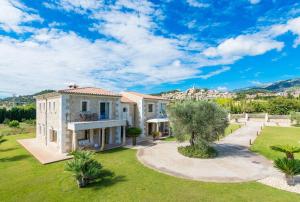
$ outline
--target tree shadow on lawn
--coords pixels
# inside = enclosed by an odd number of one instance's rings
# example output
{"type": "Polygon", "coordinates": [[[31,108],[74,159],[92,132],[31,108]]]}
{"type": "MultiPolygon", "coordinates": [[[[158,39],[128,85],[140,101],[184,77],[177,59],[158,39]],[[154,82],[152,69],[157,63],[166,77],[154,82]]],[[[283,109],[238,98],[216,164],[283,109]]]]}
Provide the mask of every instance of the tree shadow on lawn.
{"type": "Polygon", "coordinates": [[[102,189],[100,188],[111,186],[117,183],[126,181],[125,176],[120,175],[118,176],[115,175],[115,173],[106,169],[103,169],[100,175],[101,176],[100,179],[96,180],[95,181],[90,183],[86,188],[92,188],[97,190],[98,189],[102,189]]]}
{"type": "Polygon", "coordinates": [[[99,151],[100,154],[106,154],[119,152],[128,150],[129,148],[122,147],[118,147],[118,148],[111,149],[103,151],[99,151]]]}
{"type": "Polygon", "coordinates": [[[15,147],[14,148],[0,149],[0,152],[5,152],[15,150],[20,148],[15,147]]]}
{"type": "Polygon", "coordinates": [[[17,156],[2,158],[1,157],[0,162],[7,162],[18,161],[31,157],[28,155],[17,155],[17,156]]]}

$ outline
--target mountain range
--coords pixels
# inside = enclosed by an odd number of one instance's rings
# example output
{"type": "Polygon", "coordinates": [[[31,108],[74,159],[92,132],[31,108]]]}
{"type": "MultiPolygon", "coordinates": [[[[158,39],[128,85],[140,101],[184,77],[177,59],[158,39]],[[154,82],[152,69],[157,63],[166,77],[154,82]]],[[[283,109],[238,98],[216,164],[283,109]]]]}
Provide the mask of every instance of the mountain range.
{"type": "Polygon", "coordinates": [[[300,78],[295,78],[297,79],[291,79],[278,81],[273,83],[263,85],[239,89],[233,91],[237,93],[242,93],[242,92],[246,93],[257,92],[280,92],[292,90],[296,89],[300,89],[300,78]]]}
{"type": "MultiPolygon", "coordinates": [[[[233,90],[233,92],[238,93],[248,93],[250,94],[260,92],[279,92],[292,90],[296,89],[300,89],[300,78],[295,78],[297,79],[291,79],[278,81],[273,83],[263,85],[250,87],[239,89],[233,90]]],[[[30,104],[34,103],[34,96],[46,93],[52,92],[55,90],[46,90],[39,92],[32,95],[25,95],[13,97],[9,97],[1,99],[0,100],[0,104],[6,102],[13,102],[23,104],[30,104]]],[[[152,94],[153,95],[160,95],[168,93],[172,93],[179,92],[179,90],[169,90],[171,91],[166,91],[158,93],[152,94]]]]}

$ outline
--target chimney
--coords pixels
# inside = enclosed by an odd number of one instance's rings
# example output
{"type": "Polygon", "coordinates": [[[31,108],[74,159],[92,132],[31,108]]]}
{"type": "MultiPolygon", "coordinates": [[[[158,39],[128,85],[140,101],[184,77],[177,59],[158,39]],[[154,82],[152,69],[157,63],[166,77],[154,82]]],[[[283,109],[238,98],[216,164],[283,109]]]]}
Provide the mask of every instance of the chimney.
{"type": "Polygon", "coordinates": [[[72,84],[68,86],[70,90],[71,89],[75,89],[79,87],[79,86],[75,84],[72,84]]]}

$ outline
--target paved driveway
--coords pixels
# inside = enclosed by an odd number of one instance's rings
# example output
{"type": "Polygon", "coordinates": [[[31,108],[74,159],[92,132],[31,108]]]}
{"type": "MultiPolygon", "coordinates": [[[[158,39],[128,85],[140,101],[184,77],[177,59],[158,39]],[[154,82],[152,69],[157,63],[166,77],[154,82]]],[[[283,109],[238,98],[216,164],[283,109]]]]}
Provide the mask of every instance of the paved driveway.
{"type": "Polygon", "coordinates": [[[178,146],[183,145],[175,142],[164,142],[145,148],[140,149],[137,154],[138,158],[144,165],[165,173],[179,177],[196,180],[216,182],[237,182],[250,181],[262,179],[274,174],[278,172],[272,167],[271,162],[263,157],[248,151],[250,138],[253,142],[256,137],[257,131],[259,131],[261,127],[261,123],[249,122],[247,125],[237,130],[232,134],[217,142],[216,147],[219,153],[218,157],[214,159],[198,159],[186,157],[178,153],[177,148],[178,146]]]}

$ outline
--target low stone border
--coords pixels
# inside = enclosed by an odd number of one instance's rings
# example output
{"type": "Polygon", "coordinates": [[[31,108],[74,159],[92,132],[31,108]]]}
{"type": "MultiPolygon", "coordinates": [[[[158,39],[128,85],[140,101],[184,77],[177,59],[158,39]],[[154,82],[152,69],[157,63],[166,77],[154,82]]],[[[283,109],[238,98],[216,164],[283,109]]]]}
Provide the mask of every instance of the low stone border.
{"type": "Polygon", "coordinates": [[[298,193],[300,194],[300,176],[296,177],[296,184],[295,186],[291,186],[287,185],[286,181],[283,174],[279,176],[272,176],[256,181],[258,182],[278,189],[287,191],[291,192],[298,193]]]}

